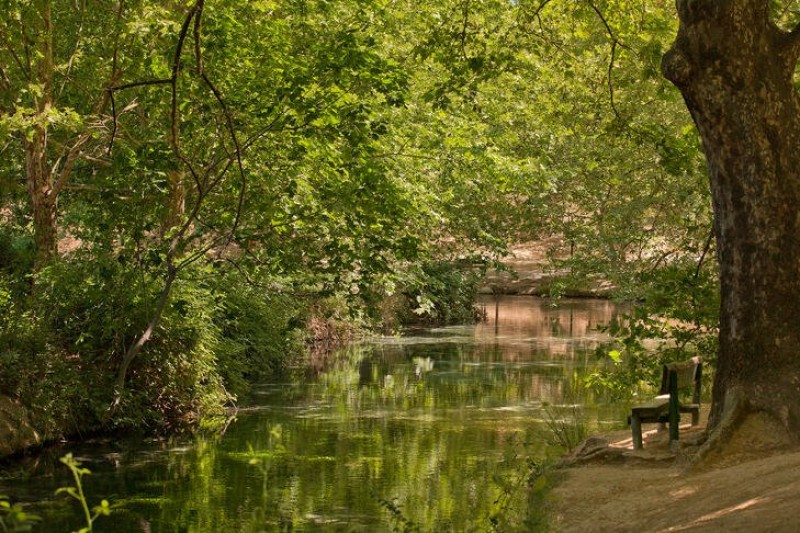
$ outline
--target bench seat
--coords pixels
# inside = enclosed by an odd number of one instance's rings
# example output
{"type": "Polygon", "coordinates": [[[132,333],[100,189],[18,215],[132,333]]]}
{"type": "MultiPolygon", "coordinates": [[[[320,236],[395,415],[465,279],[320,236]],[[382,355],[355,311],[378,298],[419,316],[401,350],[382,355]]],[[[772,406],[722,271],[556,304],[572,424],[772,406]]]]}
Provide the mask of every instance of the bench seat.
{"type": "Polygon", "coordinates": [[[670,422],[670,440],[677,440],[678,434],[679,413],[692,413],[692,426],[699,424],[700,398],[700,390],[702,374],[702,358],[695,357],[686,362],[667,365],[663,365],[662,380],[660,394],[652,400],[633,406],[627,421],[631,427],[634,449],[641,449],[643,445],[641,424],[647,422],[665,423],[670,422]],[[678,396],[679,390],[692,387],[692,403],[680,403],[678,396]],[[671,418],[670,413],[670,374],[675,381],[671,393],[675,395],[674,404],[678,407],[671,418]]]}

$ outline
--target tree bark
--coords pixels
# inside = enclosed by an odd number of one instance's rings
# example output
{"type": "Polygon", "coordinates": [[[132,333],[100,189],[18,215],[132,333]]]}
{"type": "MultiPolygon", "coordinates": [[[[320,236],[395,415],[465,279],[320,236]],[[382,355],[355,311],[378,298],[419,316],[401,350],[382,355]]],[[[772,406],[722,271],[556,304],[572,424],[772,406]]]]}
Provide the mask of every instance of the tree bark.
{"type": "Polygon", "coordinates": [[[48,135],[47,124],[47,115],[52,107],[54,66],[51,4],[49,0],[44,0],[38,5],[41,24],[37,50],[38,56],[36,74],[38,82],[41,86],[41,92],[36,103],[37,118],[32,134],[24,140],[26,163],[26,177],[29,197],[32,209],[35,249],[35,269],[38,270],[55,257],[57,252],[57,223],[56,219],[57,203],[57,192],[53,186],[47,163],[48,135]]]}
{"type": "Polygon", "coordinates": [[[168,195],[165,215],[162,221],[161,233],[162,237],[168,234],[168,232],[174,228],[179,227],[184,219],[185,213],[186,192],[184,184],[184,172],[174,170],[169,172],[168,177],[168,195]]]}
{"type": "Polygon", "coordinates": [[[57,252],[57,196],[50,183],[50,175],[46,166],[46,155],[47,133],[45,128],[37,126],[32,139],[25,142],[26,162],[26,175],[29,198],[31,204],[33,223],[35,251],[34,266],[37,271],[50,262],[57,252]]]}
{"type": "Polygon", "coordinates": [[[799,55],[796,35],[779,29],[771,20],[768,0],[677,0],[680,29],[672,49],[663,58],[664,75],[680,89],[700,133],[708,163],[721,282],[720,343],[709,427],[713,429],[726,417],[726,406],[740,404],[731,397],[744,398],[749,411],[766,412],[779,421],[797,441],[800,432],[800,249],[800,98],[792,80],[799,55]]]}

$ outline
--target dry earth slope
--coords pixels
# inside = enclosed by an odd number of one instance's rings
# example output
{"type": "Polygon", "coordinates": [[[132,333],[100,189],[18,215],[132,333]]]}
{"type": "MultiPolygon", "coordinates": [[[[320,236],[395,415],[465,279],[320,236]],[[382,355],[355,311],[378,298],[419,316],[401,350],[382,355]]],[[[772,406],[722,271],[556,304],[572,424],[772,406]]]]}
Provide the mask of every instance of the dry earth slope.
{"type": "Polygon", "coordinates": [[[702,439],[703,428],[682,428],[680,450],[671,452],[664,432],[650,431],[643,451],[634,452],[628,433],[620,432],[595,438],[572,456],[572,465],[565,469],[565,476],[552,491],[549,504],[552,530],[567,532],[658,532],[693,531],[800,532],[800,451],[775,434],[769,422],[756,416],[745,421],[744,428],[720,455],[710,456],[699,466],[689,467],[697,447],[692,445],[702,439]]]}

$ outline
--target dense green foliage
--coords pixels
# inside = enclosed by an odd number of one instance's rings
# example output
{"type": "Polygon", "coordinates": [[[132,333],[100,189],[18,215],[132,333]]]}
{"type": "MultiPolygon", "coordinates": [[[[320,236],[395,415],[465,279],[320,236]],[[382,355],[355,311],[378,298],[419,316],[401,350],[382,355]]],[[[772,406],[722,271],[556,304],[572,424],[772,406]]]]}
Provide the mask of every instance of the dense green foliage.
{"type": "Polygon", "coordinates": [[[555,237],[552,257],[570,286],[600,276],[613,282],[620,296],[643,300],[634,321],[619,328],[631,385],[646,377],[653,364],[641,341],[648,336],[667,338],[663,355],[672,359],[697,350],[712,353],[707,337],[715,326],[716,277],[708,241],[710,210],[699,144],[679,96],[659,75],[658,60],[675,27],[670,1],[640,2],[410,2],[302,1],[203,2],[5,0],[0,28],[0,221],[0,392],[31,406],[45,432],[73,426],[174,429],[211,420],[254,379],[276,369],[302,350],[305,329],[316,320],[393,326],[397,319],[454,322],[475,319],[473,303],[482,270],[503,256],[511,243],[555,237]]]}

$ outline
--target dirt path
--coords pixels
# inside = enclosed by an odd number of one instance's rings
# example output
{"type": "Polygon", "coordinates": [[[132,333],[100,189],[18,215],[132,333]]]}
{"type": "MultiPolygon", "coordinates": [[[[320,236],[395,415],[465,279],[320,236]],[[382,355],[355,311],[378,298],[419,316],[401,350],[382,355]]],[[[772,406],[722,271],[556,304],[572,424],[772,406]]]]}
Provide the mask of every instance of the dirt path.
{"type": "MultiPolygon", "coordinates": [[[[703,470],[686,471],[696,447],[691,443],[701,439],[705,428],[681,427],[681,438],[684,445],[676,454],[671,451],[666,436],[650,430],[644,451],[634,452],[628,431],[604,435],[585,448],[582,460],[558,473],[562,477],[550,494],[549,508],[552,530],[558,532],[654,532],[693,531],[800,532],[800,451],[787,449],[773,427],[756,421],[729,445],[725,455],[714,460],[703,470]],[[767,445],[765,450],[759,448],[766,440],[767,445]]],[[[553,281],[565,273],[553,271],[547,255],[554,249],[564,258],[569,250],[556,239],[548,241],[520,244],[504,262],[516,273],[490,272],[484,283],[484,292],[502,294],[548,294],[553,281]]],[[[597,280],[583,295],[601,294],[609,288],[597,280]]],[[[706,409],[701,420],[708,419],[706,409]]]]}
{"type": "MultiPolygon", "coordinates": [[[[612,453],[601,453],[564,470],[564,477],[551,492],[550,506],[552,530],[560,532],[652,532],[699,531],[800,532],[800,451],[785,451],[767,456],[742,449],[733,450],[720,461],[702,471],[686,471],[691,452],[691,446],[673,455],[664,439],[651,432],[651,441],[642,452],[633,452],[627,433],[622,432],[604,436],[612,453]]],[[[699,431],[687,431],[687,442],[699,431]]]]}

